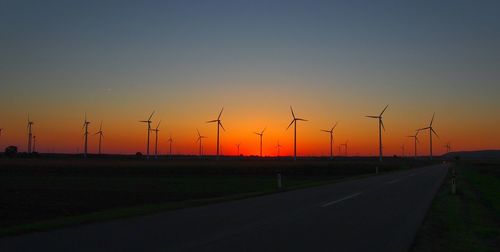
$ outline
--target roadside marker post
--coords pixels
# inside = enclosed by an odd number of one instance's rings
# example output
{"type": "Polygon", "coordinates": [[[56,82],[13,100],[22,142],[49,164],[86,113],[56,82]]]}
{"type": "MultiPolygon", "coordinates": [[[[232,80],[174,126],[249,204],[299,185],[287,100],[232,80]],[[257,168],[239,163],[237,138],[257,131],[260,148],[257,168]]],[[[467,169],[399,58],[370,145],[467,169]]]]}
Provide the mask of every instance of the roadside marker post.
{"type": "Polygon", "coordinates": [[[282,177],[281,173],[277,173],[277,179],[278,189],[281,190],[282,188],[282,177]]]}
{"type": "Polygon", "coordinates": [[[454,195],[456,192],[456,176],[455,171],[453,168],[452,172],[451,187],[452,185],[451,192],[454,195]]]}

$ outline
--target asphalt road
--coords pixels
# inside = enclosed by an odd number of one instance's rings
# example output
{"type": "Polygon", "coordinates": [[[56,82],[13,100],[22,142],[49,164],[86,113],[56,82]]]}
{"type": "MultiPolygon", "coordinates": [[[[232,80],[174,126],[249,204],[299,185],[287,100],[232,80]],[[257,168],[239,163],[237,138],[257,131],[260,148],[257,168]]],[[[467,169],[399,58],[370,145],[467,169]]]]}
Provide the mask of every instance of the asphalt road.
{"type": "Polygon", "coordinates": [[[132,218],[6,238],[0,240],[0,251],[406,251],[410,248],[416,233],[436,192],[444,179],[448,168],[445,164],[427,167],[344,182],[336,184],[199,207],[179,210],[143,217],[132,218]]]}

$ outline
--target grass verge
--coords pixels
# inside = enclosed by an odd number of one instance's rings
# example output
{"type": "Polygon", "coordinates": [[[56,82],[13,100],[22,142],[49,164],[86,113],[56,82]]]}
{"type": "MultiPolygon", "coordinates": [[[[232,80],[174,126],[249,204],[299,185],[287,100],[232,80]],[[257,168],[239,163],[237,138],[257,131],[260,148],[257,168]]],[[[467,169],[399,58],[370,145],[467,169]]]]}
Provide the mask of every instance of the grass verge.
{"type": "Polygon", "coordinates": [[[500,203],[500,164],[469,163],[455,165],[456,172],[457,190],[456,194],[451,195],[451,172],[433,202],[424,222],[418,232],[412,251],[498,251],[500,243],[499,217],[500,203]]]}

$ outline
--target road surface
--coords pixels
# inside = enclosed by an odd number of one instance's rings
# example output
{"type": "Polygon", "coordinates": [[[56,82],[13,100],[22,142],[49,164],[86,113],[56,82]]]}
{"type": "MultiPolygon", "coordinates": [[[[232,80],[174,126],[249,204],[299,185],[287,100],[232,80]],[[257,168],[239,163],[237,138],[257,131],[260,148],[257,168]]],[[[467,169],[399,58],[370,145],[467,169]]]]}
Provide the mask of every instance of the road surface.
{"type": "Polygon", "coordinates": [[[106,222],[0,239],[0,251],[406,251],[410,248],[416,233],[436,192],[444,179],[448,167],[444,165],[431,166],[307,189],[287,192],[236,201],[174,211],[148,216],[106,222]]]}

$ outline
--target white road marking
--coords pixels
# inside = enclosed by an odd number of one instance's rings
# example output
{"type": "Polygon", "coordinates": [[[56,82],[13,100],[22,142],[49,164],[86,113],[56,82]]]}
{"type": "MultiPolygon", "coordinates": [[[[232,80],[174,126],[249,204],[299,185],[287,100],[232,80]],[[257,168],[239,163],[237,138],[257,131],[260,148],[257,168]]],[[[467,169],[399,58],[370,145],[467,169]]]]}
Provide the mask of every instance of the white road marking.
{"type": "Polygon", "coordinates": [[[321,206],[322,207],[327,207],[331,205],[335,204],[348,199],[353,198],[360,195],[361,194],[363,193],[359,192],[354,194],[353,194],[342,198],[337,200],[326,203],[321,206]]]}
{"type": "Polygon", "coordinates": [[[400,179],[396,179],[386,182],[386,184],[391,184],[396,183],[400,181],[400,179]]]}

